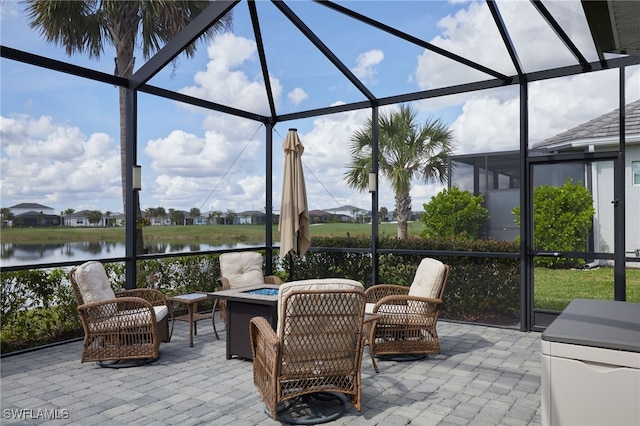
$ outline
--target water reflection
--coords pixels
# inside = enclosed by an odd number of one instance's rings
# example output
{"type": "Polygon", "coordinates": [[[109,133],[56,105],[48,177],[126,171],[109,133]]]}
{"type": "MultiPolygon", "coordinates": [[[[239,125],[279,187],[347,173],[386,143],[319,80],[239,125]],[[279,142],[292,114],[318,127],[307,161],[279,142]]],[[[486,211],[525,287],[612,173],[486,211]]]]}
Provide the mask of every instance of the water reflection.
{"type": "MultiPolygon", "coordinates": [[[[113,257],[125,257],[125,244],[118,242],[93,242],[73,242],[48,244],[0,243],[0,257],[2,261],[2,266],[15,266],[29,264],[65,262],[76,260],[80,261],[113,257]]],[[[170,243],[150,243],[148,247],[148,253],[160,254],[165,253],[175,253],[234,248],[242,248],[263,246],[265,244],[249,244],[235,243],[214,245],[208,244],[170,243]]]]}

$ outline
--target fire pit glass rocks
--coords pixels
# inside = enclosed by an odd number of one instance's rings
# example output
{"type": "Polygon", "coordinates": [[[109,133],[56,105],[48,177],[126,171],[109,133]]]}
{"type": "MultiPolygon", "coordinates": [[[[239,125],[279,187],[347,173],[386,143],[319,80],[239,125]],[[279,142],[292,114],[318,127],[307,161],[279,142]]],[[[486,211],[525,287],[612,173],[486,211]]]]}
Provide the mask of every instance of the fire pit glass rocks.
{"type": "Polygon", "coordinates": [[[245,293],[254,295],[273,296],[277,296],[279,291],[278,289],[268,288],[259,288],[261,289],[256,289],[244,292],[245,293]]]}

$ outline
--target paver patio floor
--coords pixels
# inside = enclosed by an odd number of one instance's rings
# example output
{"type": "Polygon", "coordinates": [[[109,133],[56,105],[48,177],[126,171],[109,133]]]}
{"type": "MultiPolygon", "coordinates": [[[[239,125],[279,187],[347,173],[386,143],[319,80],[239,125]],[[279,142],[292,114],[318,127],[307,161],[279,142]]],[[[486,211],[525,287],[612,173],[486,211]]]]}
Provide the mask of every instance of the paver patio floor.
{"type": "MultiPolygon", "coordinates": [[[[172,341],[161,345],[161,358],[151,365],[125,369],[100,368],[95,363],[80,363],[81,342],[73,342],[1,359],[1,390],[2,424],[93,425],[197,425],[201,424],[240,425],[280,425],[265,414],[264,405],[253,383],[251,362],[238,359],[225,360],[226,334],[223,323],[217,322],[221,340],[216,340],[211,325],[203,321],[199,323],[193,347],[189,347],[188,323],[176,322],[172,341]]],[[[359,412],[349,405],[344,416],[329,425],[540,425],[540,333],[522,333],[515,330],[439,321],[438,330],[441,340],[442,354],[418,361],[409,362],[377,361],[381,371],[377,375],[372,367],[367,348],[363,358],[362,375],[363,409],[359,412]]]]}

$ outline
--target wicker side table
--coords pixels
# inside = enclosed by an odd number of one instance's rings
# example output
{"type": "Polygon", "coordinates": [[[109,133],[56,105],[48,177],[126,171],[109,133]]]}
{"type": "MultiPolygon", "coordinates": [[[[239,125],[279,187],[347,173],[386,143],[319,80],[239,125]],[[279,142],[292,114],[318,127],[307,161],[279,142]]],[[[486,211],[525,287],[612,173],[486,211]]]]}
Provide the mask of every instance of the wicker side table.
{"type": "Polygon", "coordinates": [[[188,313],[189,314],[172,317],[174,321],[185,321],[189,323],[190,335],[190,347],[193,347],[193,336],[197,334],[197,321],[207,319],[211,319],[215,335],[219,341],[219,337],[215,323],[215,315],[214,315],[217,304],[217,300],[215,300],[210,313],[201,313],[197,311],[197,306],[199,302],[207,301],[209,299],[206,293],[190,293],[180,295],[172,296],[168,298],[169,301],[174,303],[187,305],[188,313]]]}

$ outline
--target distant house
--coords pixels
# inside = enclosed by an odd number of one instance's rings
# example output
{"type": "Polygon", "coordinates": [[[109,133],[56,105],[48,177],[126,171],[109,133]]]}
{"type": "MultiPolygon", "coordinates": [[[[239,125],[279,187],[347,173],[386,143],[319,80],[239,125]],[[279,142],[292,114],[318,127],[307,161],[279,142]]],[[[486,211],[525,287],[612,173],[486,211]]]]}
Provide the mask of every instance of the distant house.
{"type": "Polygon", "coordinates": [[[331,214],[323,210],[312,210],[310,211],[309,212],[309,217],[310,223],[327,223],[331,214]]]}
{"type": "Polygon", "coordinates": [[[25,213],[31,212],[35,212],[42,213],[46,215],[54,215],[54,210],[53,208],[36,203],[21,203],[16,205],[9,207],[9,209],[14,216],[16,216],[25,213]]]}
{"type": "Polygon", "coordinates": [[[324,209],[322,210],[332,216],[328,218],[331,221],[349,222],[358,220],[361,216],[370,217],[370,211],[349,205],[334,208],[324,209]]]}
{"type": "Polygon", "coordinates": [[[185,225],[205,225],[208,223],[208,219],[205,217],[201,215],[196,217],[192,216],[191,217],[191,213],[185,212],[185,225]]]}
{"type": "Polygon", "coordinates": [[[233,224],[266,224],[266,213],[261,211],[250,210],[252,211],[245,211],[237,214],[233,224]]]}
{"type": "Polygon", "coordinates": [[[111,223],[111,226],[125,226],[126,216],[124,213],[113,213],[110,217],[109,219],[111,223]]]}
{"type": "MultiPolygon", "coordinates": [[[[151,226],[166,226],[171,225],[171,221],[168,215],[167,215],[163,217],[153,217],[149,218],[149,223],[150,221],[151,226]]],[[[144,217],[149,217],[144,213],[142,214],[146,216],[144,217]]]]}
{"type": "Polygon", "coordinates": [[[103,213],[99,222],[95,223],[91,223],[86,216],[91,211],[87,210],[81,210],[67,215],[63,215],[63,220],[65,225],[71,227],[100,227],[119,226],[123,226],[125,222],[125,215],[122,213],[111,213],[107,215],[103,213]]]}
{"type": "Polygon", "coordinates": [[[43,227],[60,226],[61,222],[60,216],[54,214],[54,209],[50,207],[35,203],[21,203],[8,208],[14,217],[13,220],[8,222],[6,226],[13,227],[43,227]]]}

